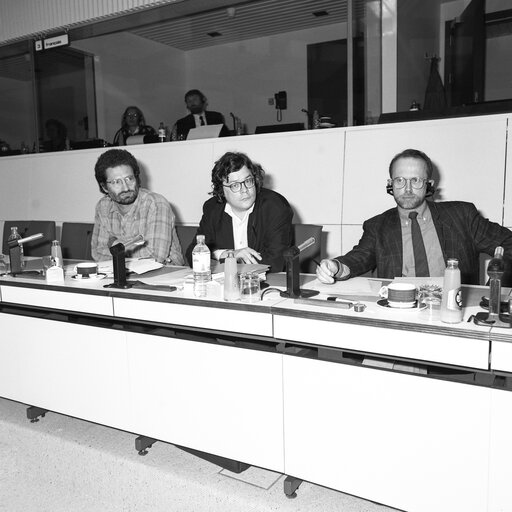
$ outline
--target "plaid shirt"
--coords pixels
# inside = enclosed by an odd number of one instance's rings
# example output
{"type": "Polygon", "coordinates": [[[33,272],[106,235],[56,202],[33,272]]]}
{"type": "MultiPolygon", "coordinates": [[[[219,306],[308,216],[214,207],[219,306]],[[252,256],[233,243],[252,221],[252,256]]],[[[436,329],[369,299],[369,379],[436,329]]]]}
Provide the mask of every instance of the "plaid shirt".
{"type": "Polygon", "coordinates": [[[92,256],[95,261],[108,260],[112,257],[107,244],[112,236],[122,243],[126,243],[141,233],[146,243],[142,246],[135,247],[132,251],[127,251],[128,257],[153,258],[159,262],[169,261],[172,265],[185,265],[180,244],[175,229],[175,216],[170,204],[162,195],[140,188],[138,196],[129,212],[123,216],[119,210],[118,205],[107,196],[100,199],[96,206],[94,227],[91,244],[92,256]]]}

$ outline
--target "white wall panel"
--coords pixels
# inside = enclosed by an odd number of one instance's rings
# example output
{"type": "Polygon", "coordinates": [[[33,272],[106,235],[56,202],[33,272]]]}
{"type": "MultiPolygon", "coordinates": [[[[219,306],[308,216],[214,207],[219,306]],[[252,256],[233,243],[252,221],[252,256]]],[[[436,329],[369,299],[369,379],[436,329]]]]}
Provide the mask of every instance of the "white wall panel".
{"type": "Polygon", "coordinates": [[[394,155],[407,148],[415,148],[427,153],[439,171],[440,181],[436,185],[440,188],[435,200],[459,200],[473,202],[484,215],[501,224],[503,212],[503,192],[505,167],[506,115],[496,115],[391,124],[353,129],[347,132],[343,208],[343,224],[360,224],[365,220],[395,205],[394,200],[385,191],[389,163],[394,155]]]}
{"type": "MultiPolygon", "coordinates": [[[[510,171],[508,175],[505,183],[504,204],[504,220],[503,224],[508,227],[512,229],[512,171],[510,171]]],[[[511,131],[512,127],[512,116],[508,116],[507,121],[507,144],[506,161],[508,169],[512,169],[512,135],[511,131]]]]}
{"type": "Polygon", "coordinates": [[[260,163],[266,171],[270,187],[285,196],[293,207],[295,214],[295,222],[319,224],[341,224],[341,194],[343,174],[344,138],[345,129],[334,129],[296,132],[217,139],[214,146],[214,158],[219,158],[226,151],[242,151],[247,153],[250,158],[260,163]]]}

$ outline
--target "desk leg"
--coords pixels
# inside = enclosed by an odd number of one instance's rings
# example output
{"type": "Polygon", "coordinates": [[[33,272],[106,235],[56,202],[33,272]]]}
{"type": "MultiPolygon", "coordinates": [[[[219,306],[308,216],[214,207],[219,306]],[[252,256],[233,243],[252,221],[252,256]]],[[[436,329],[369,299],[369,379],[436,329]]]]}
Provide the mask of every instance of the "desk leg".
{"type": "Polygon", "coordinates": [[[284,481],[284,492],[287,498],[291,499],[296,498],[297,494],[296,491],[300,485],[303,481],[303,480],[291,476],[287,476],[284,481]]]}
{"type": "Polygon", "coordinates": [[[47,411],[49,410],[44,409],[34,406],[29,406],[26,411],[27,417],[30,421],[32,423],[38,422],[39,420],[39,416],[44,417],[47,411]]]}
{"type": "Polygon", "coordinates": [[[143,436],[138,436],[135,440],[135,449],[137,450],[139,455],[144,456],[148,453],[147,449],[152,447],[152,446],[157,440],[149,437],[143,436]]]}

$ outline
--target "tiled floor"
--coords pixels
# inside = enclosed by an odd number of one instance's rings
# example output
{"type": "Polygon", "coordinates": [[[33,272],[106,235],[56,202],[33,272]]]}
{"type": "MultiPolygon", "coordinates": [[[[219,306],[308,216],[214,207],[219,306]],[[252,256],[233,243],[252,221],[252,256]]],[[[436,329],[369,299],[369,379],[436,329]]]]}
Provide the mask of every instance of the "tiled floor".
{"type": "Polygon", "coordinates": [[[284,475],[253,467],[239,474],[229,472],[166,443],[156,442],[145,457],[139,456],[134,447],[135,435],[50,412],[38,423],[30,423],[26,418],[26,405],[0,398],[0,512],[7,512],[201,512],[255,512],[278,511],[311,512],[389,512],[393,509],[306,482],[301,483],[296,499],[287,499],[283,492],[284,475]]]}

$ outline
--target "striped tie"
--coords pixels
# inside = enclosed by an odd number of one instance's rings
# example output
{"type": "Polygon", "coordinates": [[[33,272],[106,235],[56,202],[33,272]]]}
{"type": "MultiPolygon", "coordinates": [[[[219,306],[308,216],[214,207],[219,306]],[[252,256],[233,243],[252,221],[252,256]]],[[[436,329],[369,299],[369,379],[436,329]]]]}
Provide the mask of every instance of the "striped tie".
{"type": "Polygon", "coordinates": [[[412,241],[415,265],[415,273],[416,277],[429,277],[429,270],[426,252],[419,224],[417,220],[417,212],[414,211],[409,213],[409,217],[411,221],[411,227],[412,241]]]}

